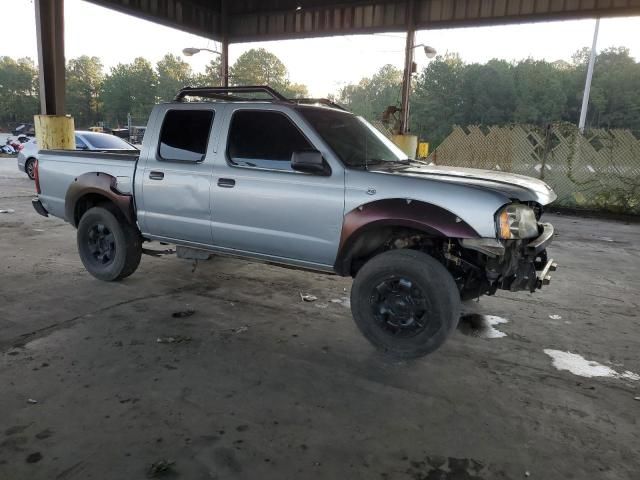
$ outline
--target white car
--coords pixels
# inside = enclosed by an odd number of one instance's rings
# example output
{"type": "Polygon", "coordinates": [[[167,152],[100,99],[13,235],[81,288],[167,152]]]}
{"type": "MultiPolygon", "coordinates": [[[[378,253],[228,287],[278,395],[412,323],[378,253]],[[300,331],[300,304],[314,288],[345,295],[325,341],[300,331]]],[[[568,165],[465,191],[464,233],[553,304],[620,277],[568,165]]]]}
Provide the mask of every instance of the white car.
{"type": "MultiPolygon", "coordinates": [[[[88,131],[75,131],[76,150],[107,151],[137,150],[134,146],[122,139],[113,135],[88,131]]],[[[23,148],[18,154],[17,159],[18,169],[28,175],[30,179],[34,180],[34,171],[35,161],[38,157],[38,149],[37,140],[34,138],[23,144],[23,148]]]]}

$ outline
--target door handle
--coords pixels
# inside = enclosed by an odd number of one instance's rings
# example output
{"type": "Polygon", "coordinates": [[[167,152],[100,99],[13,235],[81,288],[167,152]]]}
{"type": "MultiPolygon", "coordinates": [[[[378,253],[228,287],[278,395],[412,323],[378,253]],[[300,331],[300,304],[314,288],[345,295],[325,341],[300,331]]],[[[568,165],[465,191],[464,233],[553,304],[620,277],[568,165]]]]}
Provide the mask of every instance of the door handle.
{"type": "Polygon", "coordinates": [[[162,180],[164,177],[164,173],[160,171],[151,171],[149,174],[149,178],[153,180],[162,180]]]}
{"type": "Polygon", "coordinates": [[[235,181],[234,179],[226,178],[219,178],[217,184],[219,187],[228,188],[233,188],[235,185],[235,181]]]}

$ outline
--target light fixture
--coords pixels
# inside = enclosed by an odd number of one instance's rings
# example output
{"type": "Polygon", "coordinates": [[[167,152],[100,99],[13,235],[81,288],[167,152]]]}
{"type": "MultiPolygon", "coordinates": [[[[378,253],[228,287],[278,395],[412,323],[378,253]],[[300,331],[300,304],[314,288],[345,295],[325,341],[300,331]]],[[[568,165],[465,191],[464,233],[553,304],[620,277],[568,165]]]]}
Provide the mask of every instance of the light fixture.
{"type": "Polygon", "coordinates": [[[182,50],[182,53],[186,56],[192,56],[203,51],[205,51],[216,54],[221,55],[221,53],[215,50],[210,49],[206,48],[201,48],[187,47],[182,50]]]}
{"type": "Polygon", "coordinates": [[[435,57],[437,53],[436,49],[430,46],[429,46],[422,44],[418,44],[420,45],[415,45],[413,48],[423,47],[424,52],[427,58],[431,59],[435,57]]]}

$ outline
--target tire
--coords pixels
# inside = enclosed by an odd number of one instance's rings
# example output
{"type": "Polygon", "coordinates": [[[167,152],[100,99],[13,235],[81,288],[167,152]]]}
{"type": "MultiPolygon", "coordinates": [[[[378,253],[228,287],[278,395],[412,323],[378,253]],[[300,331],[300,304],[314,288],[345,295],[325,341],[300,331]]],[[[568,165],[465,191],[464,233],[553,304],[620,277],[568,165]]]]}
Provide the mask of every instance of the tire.
{"type": "Polygon", "coordinates": [[[351,292],[351,302],[352,314],[357,326],[366,338],[377,348],[395,357],[408,359],[424,356],[438,349],[455,329],[459,320],[461,305],[458,289],[453,278],[446,268],[432,257],[422,252],[404,249],[387,251],[372,258],[357,273],[351,292]]]}
{"type": "Polygon", "coordinates": [[[120,280],[132,274],[137,268],[140,262],[142,250],[141,237],[136,227],[128,223],[120,214],[115,207],[108,205],[102,205],[88,209],[79,221],[77,233],[77,244],[80,257],[87,271],[96,278],[105,281],[115,281],[120,280]]]}
{"type": "Polygon", "coordinates": [[[26,160],[25,165],[25,172],[31,180],[35,180],[35,172],[34,170],[35,160],[34,158],[30,158],[26,160]]]}

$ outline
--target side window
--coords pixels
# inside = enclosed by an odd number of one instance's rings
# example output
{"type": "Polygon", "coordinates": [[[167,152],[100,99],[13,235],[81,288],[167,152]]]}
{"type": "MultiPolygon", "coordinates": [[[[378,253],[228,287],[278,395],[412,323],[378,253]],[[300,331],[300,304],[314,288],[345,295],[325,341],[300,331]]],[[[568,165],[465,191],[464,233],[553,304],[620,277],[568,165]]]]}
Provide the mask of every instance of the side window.
{"type": "Polygon", "coordinates": [[[293,152],[311,149],[313,148],[310,144],[288,117],[278,112],[241,110],[234,113],[231,123],[228,141],[228,154],[230,162],[234,165],[281,170],[291,170],[290,161],[293,152]]]}
{"type": "Polygon", "coordinates": [[[76,149],[79,150],[86,150],[89,148],[88,147],[85,142],[82,141],[79,136],[76,135],[75,138],[76,149]]]}
{"type": "Polygon", "coordinates": [[[165,115],[160,134],[159,155],[161,160],[170,161],[198,162],[204,160],[214,115],[213,110],[170,110],[165,115]]]}

